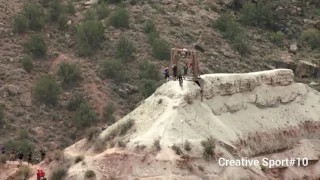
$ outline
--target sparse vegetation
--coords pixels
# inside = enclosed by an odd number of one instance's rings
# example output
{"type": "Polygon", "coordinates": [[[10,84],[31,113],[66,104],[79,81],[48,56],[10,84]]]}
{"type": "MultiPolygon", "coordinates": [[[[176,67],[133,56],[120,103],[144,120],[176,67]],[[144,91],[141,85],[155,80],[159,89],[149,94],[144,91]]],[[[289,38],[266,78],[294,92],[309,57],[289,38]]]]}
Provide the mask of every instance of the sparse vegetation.
{"type": "Polygon", "coordinates": [[[143,96],[144,97],[146,98],[153,94],[156,90],[161,84],[161,82],[149,79],[142,79],[140,83],[140,84],[139,88],[143,96]]]}
{"type": "Polygon", "coordinates": [[[160,142],[160,138],[156,139],[154,139],[153,146],[156,151],[160,151],[161,149],[160,142]]]}
{"type": "Polygon", "coordinates": [[[16,16],[15,15],[13,22],[13,28],[15,33],[17,33],[21,34],[25,32],[29,29],[29,20],[24,16],[20,14],[16,16]]]}
{"type": "Polygon", "coordinates": [[[57,167],[59,168],[54,169],[52,173],[51,174],[50,178],[48,179],[53,180],[63,180],[67,174],[67,170],[66,169],[62,167],[57,167]]]}
{"type": "Polygon", "coordinates": [[[99,20],[105,19],[110,13],[110,11],[106,3],[105,2],[101,2],[96,8],[96,12],[99,20]]]}
{"type": "Polygon", "coordinates": [[[80,68],[74,63],[62,62],[61,64],[60,62],[59,68],[57,72],[58,75],[61,81],[65,84],[75,84],[79,82],[82,79],[81,74],[80,68]]]}
{"type": "Polygon", "coordinates": [[[70,14],[74,15],[76,12],[75,8],[72,2],[73,1],[68,1],[66,6],[65,9],[66,7],[66,12],[70,14]]]}
{"type": "Polygon", "coordinates": [[[59,16],[63,13],[64,9],[64,8],[60,0],[51,0],[48,4],[48,12],[50,20],[54,22],[58,20],[59,16]]]}
{"type": "Polygon", "coordinates": [[[61,89],[59,85],[55,82],[54,78],[50,75],[45,75],[36,81],[35,88],[35,95],[38,101],[42,102],[43,103],[52,105],[56,105],[58,101],[58,98],[61,92],[61,89]]]}
{"type": "Polygon", "coordinates": [[[77,156],[76,157],[74,163],[76,164],[84,160],[84,157],[79,155],[77,156]]]}
{"type": "Polygon", "coordinates": [[[66,15],[65,14],[61,14],[58,18],[58,23],[60,31],[61,30],[65,30],[67,27],[68,19],[66,15]]]}
{"type": "Polygon", "coordinates": [[[5,154],[1,154],[0,157],[0,167],[4,165],[5,163],[6,165],[6,163],[8,159],[8,158],[5,154]]]}
{"type": "Polygon", "coordinates": [[[261,1],[257,2],[259,3],[255,3],[249,2],[245,3],[241,12],[240,18],[240,21],[247,25],[263,27],[262,28],[268,27],[270,28],[274,20],[273,19],[273,12],[271,4],[269,2],[265,4],[261,1]]]}
{"type": "Polygon", "coordinates": [[[100,130],[96,127],[90,127],[87,131],[87,137],[88,141],[89,141],[93,140],[97,138],[100,132],[100,130]]]}
{"type": "Polygon", "coordinates": [[[209,160],[214,157],[215,139],[214,141],[213,137],[209,137],[208,139],[207,137],[207,140],[201,142],[201,143],[204,148],[203,157],[207,160],[209,160]]]}
{"type": "Polygon", "coordinates": [[[187,151],[190,151],[191,149],[191,145],[189,141],[185,141],[184,145],[184,149],[187,151]]]}
{"type": "Polygon", "coordinates": [[[284,37],[284,33],[280,32],[282,31],[278,31],[276,32],[271,32],[269,36],[270,41],[277,45],[281,47],[283,44],[284,37]]]}
{"type": "Polygon", "coordinates": [[[78,92],[76,92],[71,98],[69,102],[68,103],[67,107],[69,111],[74,111],[79,108],[80,104],[83,102],[85,102],[84,98],[82,94],[78,92]]]}
{"type": "Polygon", "coordinates": [[[25,129],[21,129],[19,133],[19,139],[22,140],[27,140],[29,138],[29,134],[28,133],[25,129]]]}
{"type": "Polygon", "coordinates": [[[136,48],[132,42],[125,37],[123,35],[118,41],[116,47],[117,51],[116,52],[116,58],[120,59],[124,62],[132,62],[135,58],[135,57],[134,53],[136,52],[136,48]]]}
{"type": "Polygon", "coordinates": [[[44,22],[44,9],[40,6],[35,3],[31,3],[27,2],[28,3],[24,3],[23,8],[23,16],[27,18],[28,19],[29,27],[31,30],[38,31],[42,29],[43,29],[45,23],[44,22]]]}
{"type": "Polygon", "coordinates": [[[9,140],[4,143],[4,146],[7,147],[14,148],[16,151],[17,152],[21,151],[23,154],[27,154],[29,151],[33,152],[34,150],[34,144],[31,143],[27,140],[9,140]]]}
{"type": "Polygon", "coordinates": [[[109,20],[110,24],[116,28],[128,28],[129,26],[129,22],[130,16],[128,12],[124,9],[122,8],[117,9],[112,15],[111,15],[109,20]]]}
{"type": "Polygon", "coordinates": [[[53,156],[54,160],[58,161],[63,160],[64,156],[63,152],[60,150],[56,150],[53,152],[53,156]]]}
{"type": "Polygon", "coordinates": [[[89,21],[93,21],[98,19],[98,17],[95,10],[91,8],[87,10],[86,10],[84,14],[84,19],[83,20],[84,22],[89,21]]]}
{"type": "Polygon", "coordinates": [[[109,78],[113,79],[117,82],[121,82],[125,80],[126,78],[124,67],[124,65],[120,62],[122,61],[116,60],[110,60],[108,61],[104,61],[102,65],[102,71],[101,73],[103,78],[109,78]]]}
{"type": "Polygon", "coordinates": [[[74,113],[73,115],[73,119],[75,122],[77,127],[82,128],[93,125],[94,124],[98,121],[98,117],[96,113],[92,110],[89,104],[85,102],[82,102],[79,107],[74,113]]]}
{"type": "Polygon", "coordinates": [[[106,140],[110,140],[111,135],[112,136],[114,137],[118,136],[122,136],[126,134],[134,125],[134,123],[135,123],[133,119],[129,119],[124,122],[117,124],[116,128],[114,128],[110,133],[109,131],[109,135],[108,133],[105,138],[106,140]]]}
{"type": "Polygon", "coordinates": [[[21,62],[24,70],[29,73],[31,72],[33,68],[33,64],[32,57],[28,55],[26,55],[22,58],[21,62]]]}
{"type": "Polygon", "coordinates": [[[192,104],[193,103],[191,95],[186,95],[185,94],[184,99],[188,104],[192,104]]]}
{"type": "Polygon", "coordinates": [[[19,167],[18,173],[21,179],[28,179],[31,174],[32,171],[31,170],[28,166],[23,165],[19,167]]]}
{"type": "Polygon", "coordinates": [[[180,147],[174,144],[172,147],[172,151],[173,149],[177,155],[181,155],[182,153],[182,151],[180,147]]]}
{"type": "Polygon", "coordinates": [[[108,103],[104,108],[103,114],[103,118],[104,120],[107,124],[108,125],[110,126],[111,125],[114,123],[115,123],[115,119],[114,115],[113,115],[115,111],[115,107],[113,103],[108,103]]]}
{"type": "Polygon", "coordinates": [[[95,142],[93,148],[94,146],[94,150],[95,152],[99,152],[105,149],[106,147],[106,141],[105,141],[101,139],[97,139],[95,142]]]}
{"type": "Polygon", "coordinates": [[[87,170],[85,173],[85,177],[87,178],[91,178],[96,176],[95,172],[91,170],[87,170]]]}
{"type": "Polygon", "coordinates": [[[118,145],[118,147],[123,148],[127,147],[126,146],[126,144],[122,139],[118,139],[117,143],[118,145]]]}
{"type": "Polygon", "coordinates": [[[148,34],[152,32],[156,32],[156,28],[153,20],[149,19],[144,23],[144,24],[143,28],[144,32],[148,34]]]}
{"type": "Polygon", "coordinates": [[[310,29],[303,31],[302,35],[302,39],[307,42],[308,42],[311,48],[314,49],[319,48],[320,50],[320,30],[318,30],[314,28],[310,29]]]}
{"type": "Polygon", "coordinates": [[[80,24],[77,28],[76,37],[77,43],[77,47],[79,56],[88,56],[92,55],[93,51],[99,48],[100,47],[100,43],[104,40],[104,28],[102,22],[97,20],[93,20],[95,21],[86,21],[80,24]]]}
{"type": "Polygon", "coordinates": [[[48,47],[43,36],[39,34],[34,34],[36,35],[32,35],[30,39],[24,44],[24,50],[29,53],[30,53],[35,57],[44,57],[46,55],[48,47]]]}
{"type": "Polygon", "coordinates": [[[152,46],[152,53],[154,57],[160,60],[166,60],[170,59],[170,46],[168,42],[162,39],[158,39],[158,38],[154,40],[152,46]]]}

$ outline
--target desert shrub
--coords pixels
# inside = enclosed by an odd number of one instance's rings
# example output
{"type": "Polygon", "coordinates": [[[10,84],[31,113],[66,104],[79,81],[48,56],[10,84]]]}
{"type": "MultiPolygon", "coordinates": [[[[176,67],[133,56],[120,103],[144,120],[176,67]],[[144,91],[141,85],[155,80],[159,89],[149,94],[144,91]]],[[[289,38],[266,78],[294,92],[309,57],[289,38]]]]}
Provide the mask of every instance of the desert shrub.
{"type": "Polygon", "coordinates": [[[160,60],[166,60],[170,59],[170,46],[168,42],[164,40],[160,39],[155,39],[152,45],[152,53],[154,57],[160,60]]]}
{"type": "Polygon", "coordinates": [[[60,17],[61,13],[63,13],[64,8],[60,0],[51,0],[53,1],[49,2],[48,7],[48,12],[50,20],[55,22],[56,20],[57,22],[59,15],[60,17]]]}
{"type": "Polygon", "coordinates": [[[28,179],[31,174],[32,170],[27,166],[23,165],[19,167],[18,171],[18,175],[19,175],[21,179],[28,179]]]}
{"type": "Polygon", "coordinates": [[[210,138],[207,138],[207,140],[201,142],[201,143],[204,148],[203,157],[207,160],[208,160],[214,157],[214,153],[215,143],[214,139],[212,137],[208,137],[210,138]]]}
{"type": "Polygon", "coordinates": [[[186,141],[184,145],[184,149],[187,151],[190,151],[191,149],[191,145],[189,141],[186,141]]]}
{"type": "Polygon", "coordinates": [[[35,95],[38,101],[39,101],[46,104],[55,105],[57,104],[58,98],[61,92],[61,89],[59,85],[55,82],[54,78],[50,75],[45,75],[36,81],[35,88],[35,95]]]}
{"type": "Polygon", "coordinates": [[[22,140],[27,140],[29,138],[29,134],[28,133],[25,129],[21,129],[19,133],[19,139],[22,140]]]}
{"type": "Polygon", "coordinates": [[[23,15],[18,15],[14,17],[13,24],[13,29],[15,33],[19,33],[20,34],[26,32],[29,28],[29,20],[23,15]]]}
{"type": "Polygon", "coordinates": [[[156,151],[160,151],[161,149],[160,143],[160,139],[158,138],[159,139],[154,139],[153,146],[154,147],[156,151]]]}
{"type": "Polygon", "coordinates": [[[104,105],[103,116],[103,120],[108,124],[106,125],[111,125],[115,123],[115,118],[113,114],[114,114],[115,110],[114,104],[112,103],[108,103],[105,107],[104,105]]]}
{"type": "Polygon", "coordinates": [[[106,147],[106,141],[105,141],[101,139],[97,139],[95,142],[93,147],[95,152],[99,152],[105,149],[106,147]]]}
{"type": "Polygon", "coordinates": [[[15,152],[17,152],[21,151],[25,156],[29,151],[33,152],[34,150],[34,144],[31,143],[27,140],[9,140],[4,143],[4,146],[10,148],[8,147],[13,148],[17,151],[15,152]]]}
{"type": "Polygon", "coordinates": [[[33,68],[33,64],[32,57],[28,55],[25,55],[22,59],[21,61],[23,69],[27,72],[29,73],[31,72],[33,68]]]}
{"type": "Polygon", "coordinates": [[[74,113],[73,115],[73,119],[75,122],[77,127],[79,127],[83,128],[89,126],[96,123],[98,121],[98,117],[96,113],[92,110],[89,104],[85,102],[82,102],[79,107],[74,113]]]}
{"type": "Polygon", "coordinates": [[[2,165],[6,164],[6,163],[8,159],[7,155],[3,154],[1,154],[0,157],[0,168],[1,166],[2,165]]]}
{"type": "Polygon", "coordinates": [[[214,71],[214,73],[227,73],[230,72],[226,69],[222,67],[217,67],[214,71]]]}
{"type": "Polygon", "coordinates": [[[110,61],[104,61],[102,65],[102,74],[103,78],[111,78],[115,80],[116,81],[120,82],[125,80],[125,74],[124,65],[120,62],[122,61],[116,60],[112,60],[110,61]]]}
{"type": "Polygon", "coordinates": [[[154,44],[155,40],[157,40],[159,37],[159,33],[157,31],[153,31],[149,33],[148,36],[148,43],[152,46],[154,44]]]}
{"type": "Polygon", "coordinates": [[[56,150],[53,152],[53,156],[54,160],[58,161],[63,160],[64,156],[63,152],[60,150],[56,150]]]}
{"type": "Polygon", "coordinates": [[[44,9],[36,4],[32,3],[24,3],[23,8],[23,14],[28,20],[29,24],[29,28],[32,30],[37,31],[41,30],[44,26],[44,9]]]}
{"type": "Polygon", "coordinates": [[[60,180],[64,179],[67,174],[67,170],[66,169],[62,167],[59,167],[53,170],[49,179],[52,180],[60,180]]]}
{"type": "Polygon", "coordinates": [[[91,9],[86,10],[84,14],[84,18],[83,21],[92,21],[97,20],[98,17],[95,10],[91,8],[91,9]]]}
{"type": "Polygon", "coordinates": [[[140,91],[145,98],[148,97],[153,94],[156,90],[161,84],[161,82],[155,80],[149,79],[142,79],[139,86],[140,91]]]}
{"type": "Polygon", "coordinates": [[[83,161],[84,157],[79,155],[77,156],[76,157],[74,163],[76,164],[82,161],[83,161]]]}
{"type": "Polygon", "coordinates": [[[48,47],[43,36],[39,34],[34,34],[36,35],[32,35],[30,39],[24,44],[24,50],[29,53],[30,53],[35,57],[44,57],[46,55],[48,47]]]}
{"type": "Polygon", "coordinates": [[[110,13],[110,11],[106,3],[105,2],[101,2],[96,8],[96,12],[99,19],[102,20],[100,19],[105,19],[110,13]]]}
{"type": "Polygon", "coordinates": [[[68,103],[67,108],[70,111],[74,111],[79,108],[80,104],[83,102],[85,102],[85,100],[82,94],[78,92],[73,95],[68,103]]]}
{"type": "Polygon", "coordinates": [[[134,125],[134,123],[135,123],[133,119],[130,119],[126,121],[121,123],[117,124],[116,128],[115,128],[106,135],[105,138],[106,140],[110,140],[111,135],[112,136],[114,137],[118,136],[122,136],[126,134],[134,125]]]}
{"type": "Polygon", "coordinates": [[[149,19],[144,23],[144,24],[143,28],[144,32],[148,34],[152,32],[156,32],[156,28],[153,20],[149,19]]]}
{"type": "Polygon", "coordinates": [[[58,23],[60,31],[61,30],[63,30],[67,28],[68,19],[66,15],[65,14],[61,14],[58,18],[58,23]]]}
{"type": "Polygon", "coordinates": [[[61,81],[66,84],[75,84],[79,82],[82,79],[81,74],[80,68],[74,63],[62,62],[61,64],[60,62],[59,68],[57,72],[58,75],[61,81]]]}
{"type": "Polygon", "coordinates": [[[259,1],[258,3],[254,3],[250,2],[245,3],[241,12],[240,18],[240,21],[247,25],[265,27],[270,27],[273,22],[273,12],[271,4],[269,3],[264,4],[263,2],[259,1]]]}
{"type": "Polygon", "coordinates": [[[87,137],[88,141],[90,141],[97,138],[100,132],[100,130],[96,127],[90,127],[87,131],[87,137]]]}
{"type": "Polygon", "coordinates": [[[138,0],[130,0],[129,4],[133,6],[137,4],[138,2],[138,0]]]}
{"type": "Polygon", "coordinates": [[[159,81],[161,79],[159,71],[157,65],[155,63],[151,63],[147,61],[143,61],[145,62],[141,63],[139,69],[140,67],[140,79],[149,79],[159,81]]]}
{"type": "Polygon", "coordinates": [[[44,7],[48,7],[50,2],[54,0],[39,0],[40,4],[44,7]]]}
{"type": "Polygon", "coordinates": [[[67,13],[72,14],[72,15],[75,14],[76,11],[74,6],[72,2],[73,1],[68,1],[66,7],[65,8],[67,13]]]}
{"type": "Polygon", "coordinates": [[[122,2],[122,0],[106,0],[107,2],[113,4],[117,4],[122,2]]]}
{"type": "Polygon", "coordinates": [[[269,37],[270,41],[279,46],[282,46],[284,38],[284,33],[280,32],[282,31],[278,31],[276,32],[271,32],[269,35],[269,37]]]}
{"type": "Polygon", "coordinates": [[[174,144],[172,147],[172,151],[173,149],[177,155],[181,155],[182,153],[181,148],[178,146],[174,144]]]}
{"type": "Polygon", "coordinates": [[[126,143],[122,140],[120,139],[117,141],[118,147],[123,148],[127,147],[126,146],[126,143]]]}
{"type": "Polygon", "coordinates": [[[4,123],[4,108],[0,103],[0,127],[1,129],[4,123]]]}
{"type": "Polygon", "coordinates": [[[136,48],[132,42],[126,38],[122,36],[118,41],[116,45],[116,50],[117,48],[116,54],[116,58],[118,58],[120,59],[124,62],[132,62],[135,58],[135,57],[134,53],[136,52],[136,48]]]}
{"type": "Polygon", "coordinates": [[[109,20],[111,25],[115,27],[116,28],[128,28],[129,26],[129,22],[130,16],[128,12],[124,9],[122,8],[117,9],[113,14],[112,13],[109,20]]]}
{"type": "Polygon", "coordinates": [[[96,176],[95,172],[91,170],[87,170],[85,173],[85,177],[87,178],[91,178],[96,176]]]}
{"type": "Polygon", "coordinates": [[[92,54],[94,50],[99,48],[100,47],[100,43],[103,41],[104,37],[104,29],[103,25],[101,21],[87,21],[85,22],[80,24],[77,28],[76,36],[78,53],[81,56],[88,56],[92,54]]]}
{"type": "Polygon", "coordinates": [[[236,36],[235,37],[235,38],[232,43],[232,47],[242,55],[247,54],[250,52],[250,48],[246,42],[244,41],[244,37],[240,34],[236,36]]]}
{"type": "Polygon", "coordinates": [[[307,42],[308,42],[311,48],[313,49],[320,48],[320,31],[314,28],[310,29],[303,31],[302,35],[302,39],[307,42]]]}
{"type": "Polygon", "coordinates": [[[193,99],[191,95],[185,95],[184,98],[185,102],[189,103],[187,104],[192,104],[193,103],[193,99]]]}

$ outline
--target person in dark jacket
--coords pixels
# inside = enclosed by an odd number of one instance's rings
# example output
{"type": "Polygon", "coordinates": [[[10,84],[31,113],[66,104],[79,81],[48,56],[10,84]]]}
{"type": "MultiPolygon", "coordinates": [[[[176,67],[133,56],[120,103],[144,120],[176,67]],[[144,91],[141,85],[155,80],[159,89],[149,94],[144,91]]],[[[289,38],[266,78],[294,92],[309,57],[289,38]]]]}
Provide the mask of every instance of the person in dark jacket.
{"type": "Polygon", "coordinates": [[[30,163],[32,167],[32,154],[30,150],[27,155],[27,160],[29,166],[30,163]]]}
{"type": "Polygon", "coordinates": [[[174,64],[173,67],[173,76],[174,80],[177,80],[177,69],[178,71],[176,64],[174,64]]]}
{"type": "Polygon", "coordinates": [[[45,158],[45,154],[46,156],[45,150],[40,150],[41,158],[41,160],[42,162],[45,158]]]}
{"type": "Polygon", "coordinates": [[[23,160],[23,156],[24,156],[22,152],[20,150],[17,155],[18,155],[19,163],[21,165],[23,160]]]}
{"type": "Polygon", "coordinates": [[[13,148],[11,148],[10,155],[10,161],[14,161],[15,159],[15,149],[13,148]]]}
{"type": "Polygon", "coordinates": [[[188,64],[187,64],[183,67],[184,71],[184,79],[185,79],[188,73],[188,64]]]}
{"type": "Polygon", "coordinates": [[[166,82],[170,80],[169,72],[168,67],[166,67],[165,72],[165,78],[166,82]]]}

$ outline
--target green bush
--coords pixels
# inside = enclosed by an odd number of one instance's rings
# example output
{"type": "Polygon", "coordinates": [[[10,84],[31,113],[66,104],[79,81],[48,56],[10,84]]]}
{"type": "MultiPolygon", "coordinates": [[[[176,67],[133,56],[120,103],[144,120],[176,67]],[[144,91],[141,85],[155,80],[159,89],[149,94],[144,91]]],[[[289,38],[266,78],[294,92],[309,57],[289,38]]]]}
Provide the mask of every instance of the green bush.
{"type": "Polygon", "coordinates": [[[207,138],[207,140],[201,142],[201,143],[204,148],[203,157],[207,160],[208,160],[214,157],[214,153],[215,143],[214,139],[212,137],[208,137],[210,138],[207,138]]]}
{"type": "Polygon", "coordinates": [[[61,14],[58,18],[58,23],[60,31],[61,30],[63,30],[67,28],[68,19],[66,15],[65,14],[61,14]]]}
{"type": "Polygon", "coordinates": [[[31,72],[33,68],[33,64],[32,57],[28,55],[26,55],[22,58],[21,62],[24,70],[29,73],[31,72]]]}
{"type": "Polygon", "coordinates": [[[21,34],[25,32],[29,29],[29,21],[25,16],[21,15],[18,15],[14,17],[13,24],[13,28],[15,33],[17,33],[21,34]]]}
{"type": "Polygon", "coordinates": [[[85,11],[84,16],[83,22],[84,20],[84,22],[87,21],[93,21],[98,19],[96,12],[94,9],[89,9],[85,11]]]}
{"type": "Polygon", "coordinates": [[[59,68],[57,72],[58,75],[61,81],[65,84],[75,84],[79,82],[82,79],[81,74],[80,68],[74,63],[65,62],[61,62],[63,63],[60,63],[59,68]]]}
{"type": "Polygon", "coordinates": [[[161,79],[159,71],[156,64],[154,63],[150,63],[146,61],[146,62],[141,63],[139,69],[140,67],[140,79],[149,79],[159,81],[161,79]]]}
{"type": "Polygon", "coordinates": [[[120,62],[122,61],[116,60],[112,60],[110,61],[104,61],[102,67],[102,74],[103,78],[110,78],[115,80],[116,81],[121,82],[125,80],[125,74],[124,65],[120,62]]]}
{"type": "Polygon", "coordinates": [[[135,57],[134,53],[136,52],[136,48],[133,43],[124,37],[121,37],[118,41],[116,45],[116,50],[117,48],[116,54],[116,58],[118,58],[122,60],[124,62],[132,62],[135,58],[135,57]]]}
{"type": "Polygon", "coordinates": [[[128,28],[129,26],[129,22],[130,16],[128,12],[124,9],[122,8],[117,9],[112,15],[111,15],[109,20],[111,25],[115,27],[116,28],[128,28]]]}
{"type": "Polygon", "coordinates": [[[153,45],[156,39],[157,40],[159,37],[159,33],[157,31],[153,31],[149,33],[148,36],[148,43],[151,45],[153,45]]]}
{"type": "Polygon", "coordinates": [[[19,139],[22,140],[27,140],[29,138],[29,134],[28,133],[25,129],[21,129],[19,133],[19,139]]]}
{"type": "Polygon", "coordinates": [[[89,104],[85,102],[82,102],[79,107],[74,113],[73,115],[73,119],[75,122],[77,127],[83,128],[89,126],[93,125],[94,124],[98,121],[98,117],[96,113],[92,110],[89,104]]]}
{"type": "Polygon", "coordinates": [[[62,167],[57,167],[59,168],[54,169],[52,173],[51,174],[50,178],[48,179],[53,180],[63,180],[67,174],[67,170],[66,169],[62,167]]]}
{"type": "Polygon", "coordinates": [[[36,35],[32,35],[30,39],[24,44],[24,50],[29,53],[30,53],[35,57],[44,57],[46,55],[48,47],[47,46],[45,40],[43,36],[38,34],[34,34],[36,35]]]}
{"type": "Polygon", "coordinates": [[[76,11],[72,1],[68,1],[68,2],[65,8],[66,8],[66,12],[70,14],[74,15],[76,11]]]}
{"type": "Polygon", "coordinates": [[[24,155],[28,155],[26,154],[30,151],[33,152],[34,150],[34,146],[35,148],[34,144],[31,143],[27,140],[10,140],[6,142],[5,141],[4,146],[7,147],[9,149],[14,148],[16,151],[17,152],[21,151],[24,155]]]}
{"type": "Polygon", "coordinates": [[[170,58],[170,46],[168,42],[164,40],[160,39],[155,39],[152,45],[152,52],[154,57],[160,60],[169,60],[170,58]]]}
{"type": "Polygon", "coordinates": [[[100,132],[99,128],[95,127],[90,127],[87,131],[87,137],[88,141],[90,141],[97,138],[98,137],[100,132]]]}
{"type": "Polygon", "coordinates": [[[311,48],[313,49],[320,48],[320,31],[314,28],[310,29],[303,31],[302,35],[302,39],[307,42],[308,42],[311,48]]]}
{"type": "Polygon", "coordinates": [[[78,54],[81,56],[88,56],[92,54],[94,50],[99,48],[100,47],[100,43],[103,41],[104,37],[104,29],[103,25],[101,21],[86,21],[78,26],[76,35],[78,54]]]}
{"type": "Polygon", "coordinates": [[[48,8],[49,18],[52,20],[50,21],[54,21],[54,22],[58,20],[59,16],[63,13],[64,8],[60,0],[51,0],[53,1],[49,2],[48,8]]]}
{"type": "Polygon", "coordinates": [[[263,2],[259,1],[257,4],[249,2],[245,3],[241,12],[240,18],[240,21],[247,25],[255,26],[259,26],[263,28],[271,26],[274,20],[273,19],[273,12],[271,4],[269,3],[264,4],[263,2]]]}
{"type": "Polygon", "coordinates": [[[0,129],[1,129],[4,123],[4,109],[3,105],[0,104],[0,129]]]}
{"type": "Polygon", "coordinates": [[[144,32],[148,34],[152,32],[156,32],[156,28],[154,23],[153,20],[148,19],[144,24],[143,28],[144,32]]]}
{"type": "Polygon", "coordinates": [[[91,178],[96,176],[95,172],[91,170],[87,170],[85,173],[85,177],[87,178],[91,178]]]}
{"type": "Polygon", "coordinates": [[[42,6],[44,7],[48,7],[50,2],[54,1],[52,0],[41,0],[39,1],[42,6]]]}
{"type": "Polygon", "coordinates": [[[122,2],[122,0],[106,0],[107,2],[113,4],[117,4],[122,2]]]}
{"type": "Polygon", "coordinates": [[[271,32],[269,35],[269,37],[270,41],[279,46],[282,46],[283,44],[284,37],[284,33],[280,32],[282,31],[279,31],[275,32],[271,32]]]}
{"type": "Polygon", "coordinates": [[[35,95],[38,101],[39,101],[46,104],[56,105],[58,100],[58,98],[61,92],[61,89],[59,85],[55,82],[54,78],[50,75],[45,75],[36,81],[35,88],[35,95]]]}
{"type": "Polygon", "coordinates": [[[103,119],[109,126],[115,123],[115,119],[114,115],[113,115],[115,111],[115,107],[113,103],[108,103],[104,108],[103,115],[103,119]]]}
{"type": "Polygon", "coordinates": [[[74,111],[79,108],[80,104],[83,102],[85,102],[84,98],[82,94],[77,92],[78,93],[76,93],[73,95],[68,103],[67,108],[70,111],[74,111]]]}
{"type": "Polygon", "coordinates": [[[106,3],[104,2],[103,2],[99,4],[96,9],[97,17],[98,15],[99,20],[104,19],[110,14],[110,11],[106,3]]]}
{"type": "Polygon", "coordinates": [[[232,47],[242,55],[247,54],[250,52],[250,48],[246,42],[245,43],[244,37],[240,34],[238,35],[237,35],[232,43],[232,47]]]}
{"type": "Polygon", "coordinates": [[[160,88],[161,83],[158,81],[153,80],[149,79],[142,79],[140,84],[139,88],[143,96],[146,98],[153,94],[156,90],[159,86],[160,88]]]}
{"type": "Polygon", "coordinates": [[[23,8],[23,13],[24,17],[26,17],[29,21],[29,27],[31,30],[38,31],[42,29],[43,29],[44,25],[44,9],[36,4],[32,3],[24,3],[23,8]]]}

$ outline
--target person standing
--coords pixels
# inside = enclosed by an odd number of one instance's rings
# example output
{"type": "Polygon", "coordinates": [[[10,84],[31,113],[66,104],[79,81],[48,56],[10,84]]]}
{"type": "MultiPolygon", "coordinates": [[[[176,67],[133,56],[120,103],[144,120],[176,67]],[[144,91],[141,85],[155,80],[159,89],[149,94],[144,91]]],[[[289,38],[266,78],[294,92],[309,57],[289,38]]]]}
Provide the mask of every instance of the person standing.
{"type": "Polygon", "coordinates": [[[169,73],[168,67],[166,67],[165,71],[164,75],[165,73],[165,78],[166,82],[169,81],[170,78],[169,73]]]}
{"type": "Polygon", "coordinates": [[[173,76],[174,80],[177,80],[177,67],[175,63],[173,66],[173,76]]]}
{"type": "Polygon", "coordinates": [[[27,160],[29,166],[30,163],[32,167],[32,154],[30,150],[27,155],[27,160]]]}
{"type": "Polygon", "coordinates": [[[19,163],[21,165],[23,160],[23,156],[24,156],[22,152],[20,150],[17,155],[18,155],[19,163]]]}
{"type": "Polygon", "coordinates": [[[188,64],[185,64],[184,68],[183,66],[184,72],[184,79],[185,79],[188,73],[188,64]]]}
{"type": "Polygon", "coordinates": [[[10,161],[14,161],[15,159],[15,149],[13,148],[11,148],[10,157],[10,161]]]}

